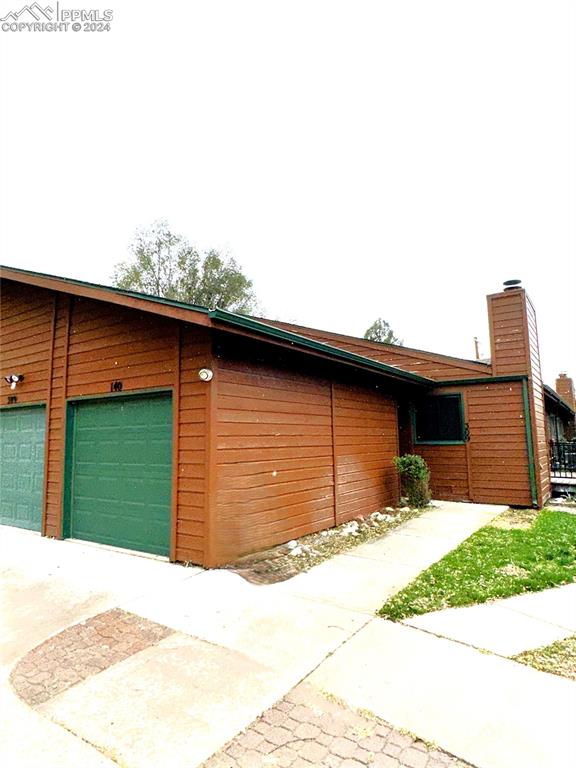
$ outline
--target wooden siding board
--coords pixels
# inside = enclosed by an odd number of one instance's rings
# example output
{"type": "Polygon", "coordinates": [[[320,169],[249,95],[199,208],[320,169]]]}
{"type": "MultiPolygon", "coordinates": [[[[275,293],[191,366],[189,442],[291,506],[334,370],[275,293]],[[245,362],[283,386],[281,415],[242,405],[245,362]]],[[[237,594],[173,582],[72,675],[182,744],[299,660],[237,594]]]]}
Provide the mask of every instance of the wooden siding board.
{"type": "MultiPolygon", "coordinates": [[[[181,529],[178,518],[178,512],[182,497],[179,491],[179,482],[180,478],[179,465],[180,414],[181,345],[181,326],[177,323],[174,327],[174,359],[173,363],[175,374],[173,385],[172,410],[172,456],[171,521],[170,546],[169,555],[172,562],[176,560],[177,538],[181,529]]],[[[180,541],[178,546],[182,546],[180,541]]]]}
{"type": "Polygon", "coordinates": [[[470,429],[470,442],[461,446],[416,446],[416,451],[428,461],[432,477],[431,487],[434,495],[451,488],[449,499],[465,498],[466,491],[472,501],[490,503],[513,503],[530,506],[530,485],[522,389],[521,381],[508,383],[488,383],[484,385],[462,386],[461,391],[465,394],[466,416],[470,429]]]}
{"type": "Polygon", "coordinates": [[[218,479],[216,492],[217,562],[224,562],[259,548],[271,546],[292,537],[319,530],[340,521],[338,498],[341,492],[344,514],[354,516],[356,508],[366,515],[398,496],[395,476],[383,483],[383,465],[395,475],[391,459],[397,450],[394,401],[382,397],[381,390],[346,386],[327,376],[301,373],[302,368],[272,359],[262,349],[252,356],[259,362],[247,362],[225,348],[220,351],[215,443],[218,479]]]}
{"type": "Polygon", "coordinates": [[[15,373],[24,375],[24,382],[13,392],[4,388],[1,405],[6,405],[8,396],[16,396],[18,405],[29,403],[45,403],[49,392],[51,361],[53,357],[53,296],[48,292],[33,288],[23,288],[13,281],[2,280],[0,310],[0,324],[2,332],[1,349],[1,377],[15,373]]]}
{"type": "Polygon", "coordinates": [[[398,484],[392,459],[398,452],[397,414],[395,401],[381,392],[339,383],[334,385],[334,450],[337,484],[336,491],[338,502],[336,517],[337,524],[351,520],[358,514],[368,515],[386,506],[394,504],[398,501],[398,484]],[[352,425],[356,418],[358,425],[352,425]]]}
{"type": "Polygon", "coordinates": [[[367,340],[277,321],[273,321],[264,319],[263,321],[271,325],[282,328],[330,345],[388,364],[397,366],[404,370],[434,379],[441,380],[470,377],[491,376],[491,366],[478,362],[463,360],[429,352],[391,345],[378,344],[367,340]]]}
{"type": "Polygon", "coordinates": [[[264,546],[270,546],[291,537],[326,527],[326,518],[333,524],[333,474],[331,464],[324,461],[332,452],[330,413],[329,385],[289,369],[279,371],[269,364],[254,365],[222,356],[219,360],[219,400],[217,405],[215,442],[218,479],[216,494],[217,498],[216,523],[218,527],[217,559],[222,562],[264,546]],[[324,465],[323,472],[312,468],[312,475],[300,469],[300,458],[324,465]],[[260,402],[268,407],[263,413],[259,409],[260,402]],[[265,480],[261,472],[263,465],[267,470],[265,480]],[[294,418],[302,407],[306,411],[294,418]]]}
{"type": "Polygon", "coordinates": [[[107,302],[53,292],[31,286],[3,280],[2,323],[3,365],[22,367],[26,386],[18,394],[19,403],[41,398],[47,405],[44,513],[44,533],[53,536],[62,536],[63,481],[65,452],[66,404],[69,399],[91,395],[109,396],[111,381],[122,380],[123,395],[158,388],[171,390],[173,395],[174,473],[173,482],[172,557],[203,563],[204,494],[188,483],[203,482],[205,475],[206,386],[197,381],[197,369],[210,363],[209,331],[202,327],[186,325],[182,333],[181,356],[177,352],[175,341],[178,324],[173,320],[107,302]],[[186,382],[178,393],[178,380],[186,382]],[[22,366],[17,365],[22,360],[28,361],[22,366]]]}
{"type": "Polygon", "coordinates": [[[62,536],[63,489],[64,484],[66,409],[66,383],[68,363],[67,352],[72,310],[70,297],[62,295],[55,295],[55,313],[56,311],[54,346],[60,345],[63,351],[62,357],[53,358],[51,387],[52,393],[47,426],[49,450],[47,457],[47,487],[45,521],[45,534],[59,538],[62,536]]]}
{"type": "Polygon", "coordinates": [[[198,380],[198,370],[203,367],[211,367],[211,349],[209,335],[205,330],[182,324],[180,331],[180,363],[179,367],[180,383],[179,394],[180,432],[178,448],[178,513],[175,555],[177,560],[206,564],[207,552],[207,532],[208,526],[206,504],[206,469],[208,446],[208,433],[210,384],[198,380]],[[194,537],[187,535],[189,521],[196,523],[194,537]]]}

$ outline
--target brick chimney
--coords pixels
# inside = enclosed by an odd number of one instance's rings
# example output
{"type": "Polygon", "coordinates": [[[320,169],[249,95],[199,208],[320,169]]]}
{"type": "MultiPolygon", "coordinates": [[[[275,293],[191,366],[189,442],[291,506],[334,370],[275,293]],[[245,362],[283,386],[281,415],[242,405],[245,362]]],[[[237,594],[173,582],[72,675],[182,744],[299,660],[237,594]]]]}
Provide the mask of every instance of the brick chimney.
{"type": "Polygon", "coordinates": [[[494,376],[525,375],[527,378],[536,480],[537,500],[539,506],[543,505],[550,495],[550,473],[543,385],[541,371],[536,314],[531,301],[519,280],[509,280],[504,283],[504,291],[487,296],[490,334],[492,371],[494,376]]]}
{"type": "Polygon", "coordinates": [[[560,397],[574,410],[576,410],[576,395],[572,378],[568,377],[566,373],[560,373],[556,380],[555,390],[560,397]]]}

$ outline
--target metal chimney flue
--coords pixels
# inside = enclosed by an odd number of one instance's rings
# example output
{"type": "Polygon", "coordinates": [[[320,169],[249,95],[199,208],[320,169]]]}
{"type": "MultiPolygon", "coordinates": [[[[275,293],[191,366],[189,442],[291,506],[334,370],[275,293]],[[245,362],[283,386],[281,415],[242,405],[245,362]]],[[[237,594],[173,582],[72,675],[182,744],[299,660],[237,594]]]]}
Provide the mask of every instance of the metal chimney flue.
{"type": "Polygon", "coordinates": [[[508,280],[504,281],[503,285],[504,287],[504,291],[509,291],[521,288],[521,280],[517,279],[510,279],[512,280],[508,280]]]}

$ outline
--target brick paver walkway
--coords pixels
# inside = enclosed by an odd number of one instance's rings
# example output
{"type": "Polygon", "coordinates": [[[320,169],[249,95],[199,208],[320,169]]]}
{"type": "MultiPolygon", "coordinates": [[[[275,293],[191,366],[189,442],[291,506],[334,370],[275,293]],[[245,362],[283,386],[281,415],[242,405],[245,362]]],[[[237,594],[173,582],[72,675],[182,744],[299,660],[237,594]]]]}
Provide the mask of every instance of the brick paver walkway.
{"type": "Polygon", "coordinates": [[[329,700],[306,684],[300,684],[283,699],[267,711],[250,726],[204,764],[204,768],[307,768],[313,766],[331,768],[435,768],[469,768],[467,764],[373,717],[355,712],[337,702],[329,700]]]}
{"type": "Polygon", "coordinates": [[[15,666],[10,677],[12,685],[19,696],[31,706],[39,705],[90,676],[98,673],[157,642],[172,633],[171,629],[119,609],[114,609],[94,616],[86,621],[72,626],[52,637],[30,652],[15,666]]]}

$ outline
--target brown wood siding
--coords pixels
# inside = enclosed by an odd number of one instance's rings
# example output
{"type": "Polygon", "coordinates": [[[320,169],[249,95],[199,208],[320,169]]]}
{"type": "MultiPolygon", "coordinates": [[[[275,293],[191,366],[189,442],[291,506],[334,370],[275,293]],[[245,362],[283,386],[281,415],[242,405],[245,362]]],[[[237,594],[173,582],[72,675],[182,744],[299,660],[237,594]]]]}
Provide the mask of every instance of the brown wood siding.
{"type": "Polygon", "coordinates": [[[226,562],[240,555],[334,525],[334,491],[333,482],[330,384],[327,380],[275,368],[264,364],[253,364],[224,358],[219,360],[215,466],[217,471],[213,558],[215,562],[226,562]]]}
{"type": "Polygon", "coordinates": [[[175,362],[174,349],[176,324],[171,320],[153,316],[129,309],[83,298],[74,298],[70,331],[67,391],[68,398],[99,394],[109,394],[112,381],[121,379],[124,391],[172,387],[175,379],[175,362]]]}
{"type": "Polygon", "coordinates": [[[536,316],[532,303],[523,288],[492,295],[487,298],[489,315],[493,370],[495,375],[525,374],[529,377],[529,394],[538,503],[540,506],[549,498],[551,489],[549,461],[546,428],[546,418],[538,339],[536,316]]]}
{"type": "Polygon", "coordinates": [[[272,352],[263,346],[243,341],[242,357],[236,342],[219,343],[214,444],[215,456],[214,509],[212,565],[227,562],[242,555],[286,541],[374,511],[398,500],[398,484],[391,458],[399,452],[395,399],[374,383],[351,384],[329,367],[291,354],[272,352]]]}
{"type": "Polygon", "coordinates": [[[469,490],[466,445],[414,445],[414,452],[424,458],[430,470],[430,487],[433,498],[453,501],[465,501],[470,500],[469,490]]]}
{"type": "Polygon", "coordinates": [[[525,291],[520,290],[500,293],[488,297],[488,302],[493,374],[499,376],[522,374],[528,374],[527,361],[527,342],[524,323],[525,291]]]}
{"type": "Polygon", "coordinates": [[[172,390],[176,412],[174,418],[174,508],[172,555],[178,560],[204,563],[205,517],[207,385],[198,380],[199,367],[209,367],[211,362],[210,332],[201,326],[183,325],[180,329],[177,321],[117,305],[45,290],[3,280],[1,310],[2,354],[2,376],[12,373],[24,373],[25,380],[16,392],[18,404],[42,402],[47,406],[43,532],[48,536],[62,537],[62,522],[67,401],[86,396],[109,396],[112,381],[122,381],[122,394],[160,389],[172,390]]]}
{"type": "Polygon", "coordinates": [[[424,351],[393,345],[382,344],[341,334],[337,334],[278,321],[262,320],[264,322],[313,339],[399,368],[403,370],[436,380],[442,380],[487,377],[492,375],[491,366],[480,362],[470,361],[424,351]]]}
{"type": "Polygon", "coordinates": [[[2,280],[0,296],[0,318],[1,336],[0,355],[1,367],[0,371],[2,392],[1,405],[7,405],[9,396],[16,396],[18,404],[46,402],[49,379],[52,338],[53,298],[50,292],[33,287],[23,286],[8,280],[2,280]],[[24,382],[13,392],[3,378],[11,374],[24,374],[24,382]]]}
{"type": "Polygon", "coordinates": [[[437,394],[460,392],[464,396],[466,420],[469,428],[470,441],[461,445],[414,445],[414,451],[426,460],[431,472],[431,489],[434,497],[450,500],[468,500],[478,503],[516,504],[520,506],[531,506],[531,498],[528,451],[527,447],[522,382],[495,382],[437,390],[437,394]]]}
{"type": "Polygon", "coordinates": [[[530,506],[531,502],[530,482],[522,386],[521,382],[483,384],[465,388],[465,394],[467,404],[470,435],[471,496],[473,501],[481,503],[504,503],[530,506]]]}
{"type": "Polygon", "coordinates": [[[181,332],[180,377],[180,425],[178,451],[178,486],[173,491],[178,497],[178,512],[176,534],[176,560],[205,563],[206,519],[206,486],[207,424],[208,384],[199,380],[198,369],[211,366],[211,346],[208,331],[184,325],[181,332]]]}
{"type": "Polygon", "coordinates": [[[67,361],[71,299],[68,295],[58,294],[55,298],[55,319],[50,404],[47,423],[48,449],[45,456],[46,466],[45,522],[45,535],[58,537],[62,536],[62,498],[64,483],[66,391],[67,361]]]}
{"type": "Polygon", "coordinates": [[[393,398],[367,388],[341,384],[333,384],[334,452],[336,483],[336,523],[340,524],[361,515],[366,516],[386,506],[396,504],[399,497],[398,477],[393,464],[393,457],[399,454],[397,407],[393,398]]]}
{"type": "Polygon", "coordinates": [[[526,308],[526,320],[529,348],[529,362],[531,375],[530,384],[532,406],[534,447],[537,481],[538,502],[541,506],[548,500],[551,494],[551,481],[547,430],[543,383],[541,370],[538,335],[535,310],[527,295],[526,308]]]}

